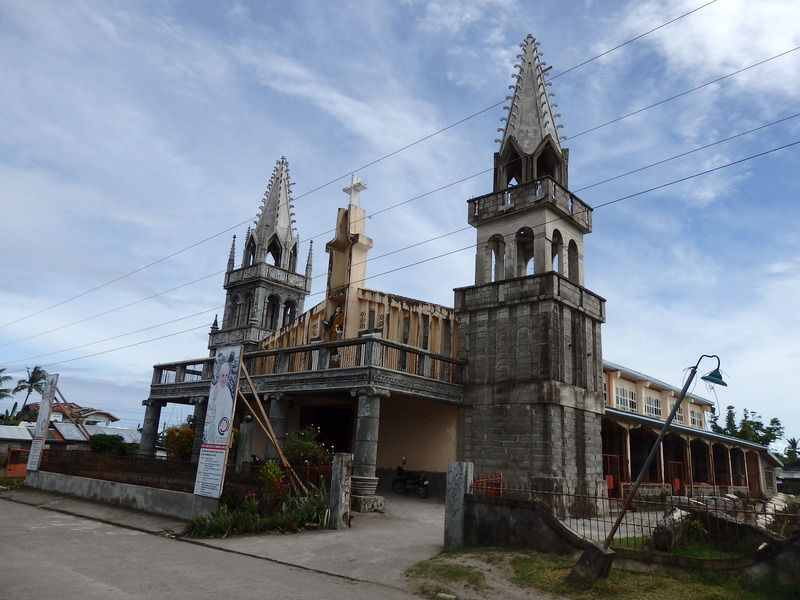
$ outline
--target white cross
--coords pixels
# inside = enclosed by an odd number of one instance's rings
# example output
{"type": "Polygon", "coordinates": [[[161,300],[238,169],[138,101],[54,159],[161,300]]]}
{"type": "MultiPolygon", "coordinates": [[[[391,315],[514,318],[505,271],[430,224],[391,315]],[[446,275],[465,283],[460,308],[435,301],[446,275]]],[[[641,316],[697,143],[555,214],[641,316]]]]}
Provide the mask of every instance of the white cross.
{"type": "Polygon", "coordinates": [[[367,185],[361,181],[357,175],[353,174],[351,176],[351,185],[342,190],[349,195],[350,199],[349,204],[358,207],[359,205],[359,200],[360,192],[367,189],[367,185]]]}

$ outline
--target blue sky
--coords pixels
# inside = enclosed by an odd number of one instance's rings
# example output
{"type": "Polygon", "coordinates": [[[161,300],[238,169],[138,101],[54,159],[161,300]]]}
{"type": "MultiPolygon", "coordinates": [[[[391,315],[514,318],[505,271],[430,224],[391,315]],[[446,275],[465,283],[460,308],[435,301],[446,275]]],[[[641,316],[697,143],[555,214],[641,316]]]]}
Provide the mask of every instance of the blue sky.
{"type": "MultiPolygon", "coordinates": [[[[314,240],[314,283],[307,307],[321,300],[327,256],[324,252],[350,173],[357,172],[370,188],[360,196],[368,215],[367,234],[375,240],[366,286],[447,305],[453,304],[453,288],[474,284],[474,233],[466,224],[466,199],[491,191],[492,162],[519,43],[531,32],[548,62],[563,145],[570,150],[570,189],[594,208],[594,231],[585,242],[586,287],[607,299],[603,357],[677,386],[701,354],[719,354],[730,387],[717,391],[719,403],[782,419],[789,436],[800,436],[796,394],[784,379],[799,363],[797,298],[800,294],[800,217],[797,172],[800,154],[800,140],[800,29],[800,4],[783,1],[716,0],[575,2],[514,0],[297,2],[157,2],[6,0],[0,3],[0,182],[5,219],[0,245],[3,283],[0,293],[0,366],[17,379],[34,364],[60,374],[59,386],[68,400],[111,411],[132,427],[141,422],[153,364],[206,356],[207,329],[224,302],[223,274],[233,233],[240,239],[255,218],[276,160],[288,157],[303,257],[314,240]],[[759,127],[764,128],[602,184],[593,185],[759,127]],[[584,65],[571,69],[690,11],[696,11],[584,65]]],[[[177,408],[164,410],[163,420],[177,423],[186,415],[177,408]]],[[[698,385],[693,391],[711,399],[715,396],[698,385]]]]}

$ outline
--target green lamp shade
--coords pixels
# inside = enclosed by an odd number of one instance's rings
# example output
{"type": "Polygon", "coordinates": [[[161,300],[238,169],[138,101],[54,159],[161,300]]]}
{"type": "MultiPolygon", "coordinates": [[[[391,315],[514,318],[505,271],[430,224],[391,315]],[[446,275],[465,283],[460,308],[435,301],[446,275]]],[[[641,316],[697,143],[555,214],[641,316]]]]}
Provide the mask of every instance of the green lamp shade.
{"type": "Polygon", "coordinates": [[[710,383],[727,387],[726,382],[722,378],[719,369],[716,369],[706,375],[701,377],[701,379],[710,383]]]}

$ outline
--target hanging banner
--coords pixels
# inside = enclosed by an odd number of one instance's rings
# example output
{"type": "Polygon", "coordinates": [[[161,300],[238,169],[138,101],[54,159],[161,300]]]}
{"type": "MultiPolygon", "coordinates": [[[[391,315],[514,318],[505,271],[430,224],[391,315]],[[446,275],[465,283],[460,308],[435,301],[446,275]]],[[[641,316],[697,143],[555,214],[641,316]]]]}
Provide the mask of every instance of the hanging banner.
{"type": "Polygon", "coordinates": [[[47,375],[44,384],[42,399],[40,405],[27,465],[27,470],[32,471],[38,471],[41,458],[41,454],[48,431],[50,422],[51,410],[58,379],[58,374],[47,375]]]}
{"type": "Polygon", "coordinates": [[[195,483],[194,493],[198,495],[219,498],[221,494],[231,439],[231,432],[236,398],[238,390],[239,370],[242,351],[241,346],[217,348],[209,394],[201,447],[195,483]]]}

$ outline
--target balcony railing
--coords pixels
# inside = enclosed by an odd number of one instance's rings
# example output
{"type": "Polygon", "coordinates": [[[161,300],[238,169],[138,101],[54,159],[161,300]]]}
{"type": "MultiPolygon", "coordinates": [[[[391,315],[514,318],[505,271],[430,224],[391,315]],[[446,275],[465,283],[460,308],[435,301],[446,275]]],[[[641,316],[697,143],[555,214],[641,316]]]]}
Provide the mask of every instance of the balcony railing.
{"type": "MultiPolygon", "coordinates": [[[[460,384],[463,362],[451,357],[437,354],[418,348],[375,337],[363,337],[333,342],[324,342],[287,348],[250,352],[245,354],[244,363],[250,375],[256,376],[363,367],[376,367],[423,377],[450,384],[460,384]]],[[[156,385],[189,383],[211,379],[214,358],[155,365],[152,383],[156,385]]]]}

